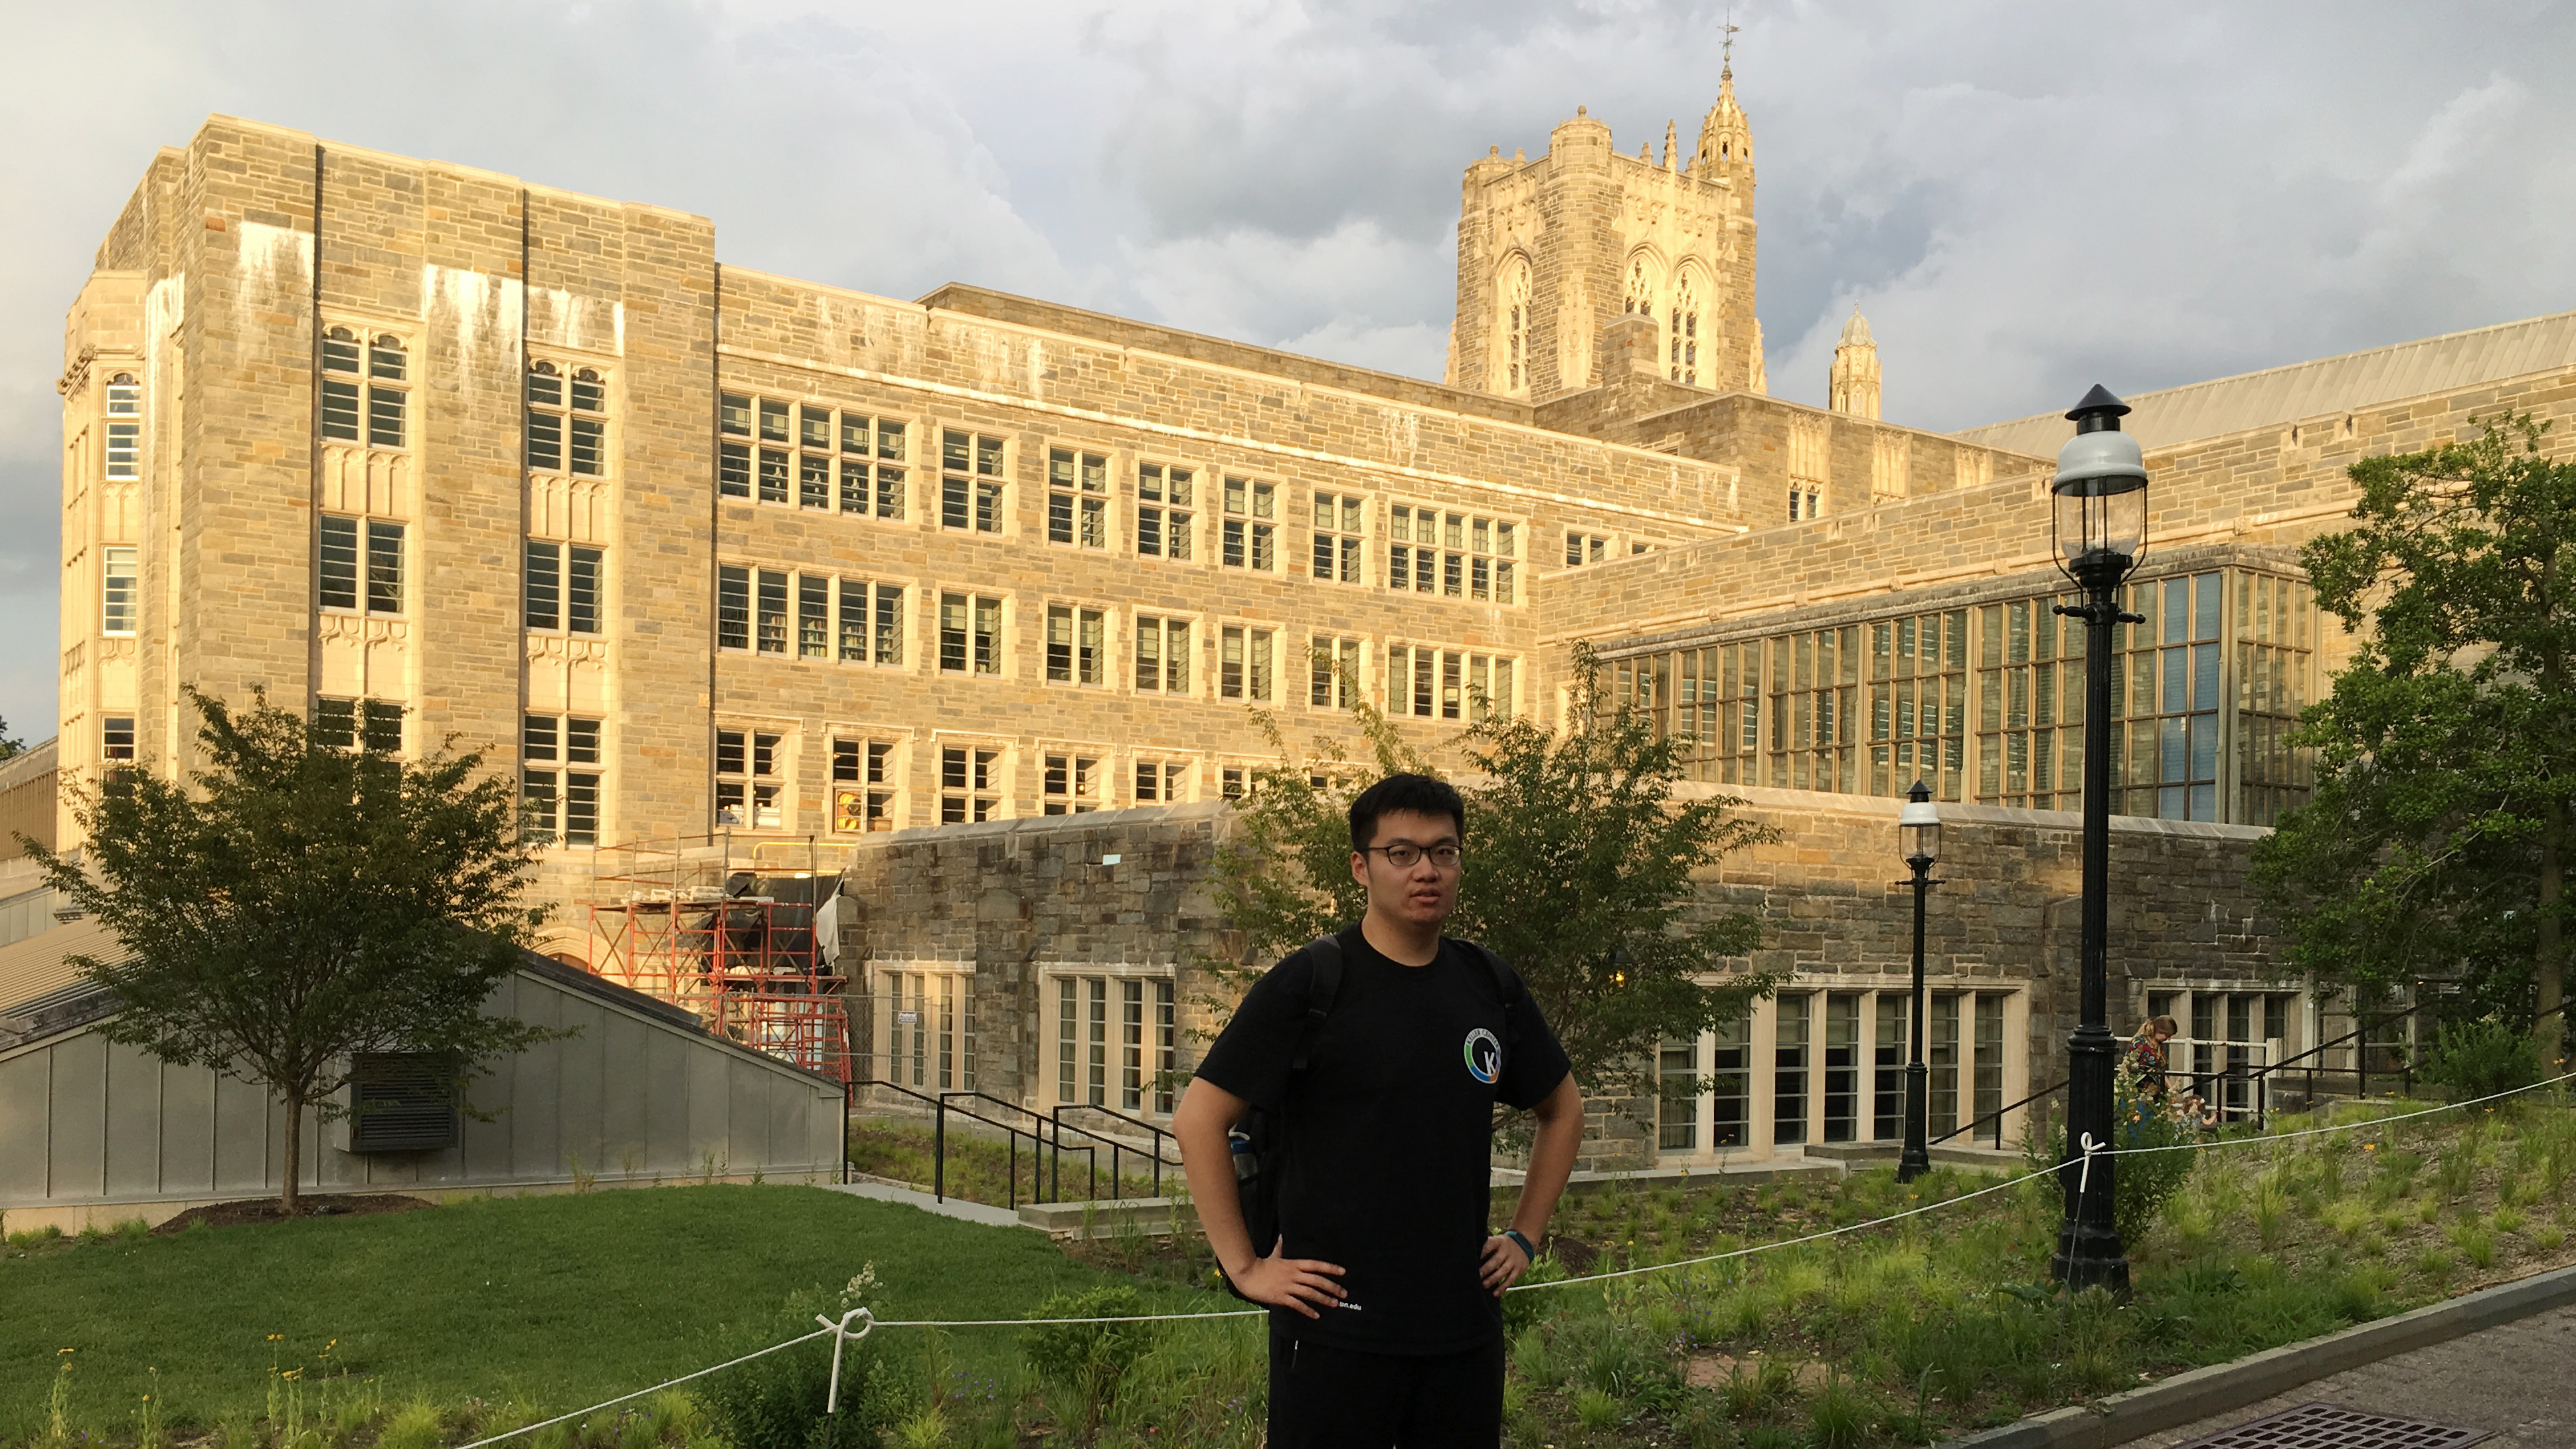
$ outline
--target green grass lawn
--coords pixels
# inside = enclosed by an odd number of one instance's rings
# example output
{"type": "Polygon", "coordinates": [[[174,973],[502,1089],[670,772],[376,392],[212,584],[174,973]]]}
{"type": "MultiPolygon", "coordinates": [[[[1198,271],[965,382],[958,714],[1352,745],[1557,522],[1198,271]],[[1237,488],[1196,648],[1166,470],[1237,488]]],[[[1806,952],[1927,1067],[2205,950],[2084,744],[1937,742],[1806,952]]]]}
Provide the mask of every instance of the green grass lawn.
{"type": "MultiPolygon", "coordinates": [[[[1038,1233],[980,1226],[810,1187],[694,1186],[460,1202],[410,1213],[196,1230],[162,1237],[70,1243],[0,1256],[0,1441],[26,1441],[38,1432],[61,1348],[73,1348],[72,1425],[129,1437],[128,1417],[155,1366],[171,1414],[203,1423],[262,1407],[271,1366],[309,1365],[333,1339],[329,1368],[377,1378],[391,1402],[519,1399],[560,1412],[706,1365],[724,1331],[785,1330],[788,1294],[819,1288],[834,1292],[872,1261],[884,1316],[955,1318],[1016,1317],[1050,1293],[1111,1280],[1074,1262],[1038,1233]]],[[[1010,1329],[955,1335],[961,1362],[1013,1352],[1010,1329]]],[[[1156,1307],[1209,1307],[1206,1295],[1168,1284],[1147,1289],[1156,1307]]]]}

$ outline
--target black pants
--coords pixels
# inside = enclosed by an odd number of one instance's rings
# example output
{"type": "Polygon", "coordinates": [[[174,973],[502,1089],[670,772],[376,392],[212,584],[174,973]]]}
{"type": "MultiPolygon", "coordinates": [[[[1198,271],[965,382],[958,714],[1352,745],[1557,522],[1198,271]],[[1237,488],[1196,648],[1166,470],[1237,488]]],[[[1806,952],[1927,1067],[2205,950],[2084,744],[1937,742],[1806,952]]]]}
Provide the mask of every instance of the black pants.
{"type": "Polygon", "coordinates": [[[1489,1345],[1454,1353],[1429,1356],[1381,1354],[1331,1347],[1298,1338],[1295,1329],[1274,1325],[1270,1337],[1269,1449],[1495,1449],[1500,1440],[1506,1350],[1499,1334],[1489,1345]]]}

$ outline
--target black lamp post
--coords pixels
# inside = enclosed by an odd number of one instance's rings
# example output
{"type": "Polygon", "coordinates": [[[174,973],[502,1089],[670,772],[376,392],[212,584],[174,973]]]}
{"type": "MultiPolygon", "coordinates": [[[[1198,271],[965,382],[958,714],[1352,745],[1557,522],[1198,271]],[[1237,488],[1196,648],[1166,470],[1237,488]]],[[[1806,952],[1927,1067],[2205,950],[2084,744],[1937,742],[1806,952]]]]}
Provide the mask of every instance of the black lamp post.
{"type": "Polygon", "coordinates": [[[2087,625],[2083,774],[2082,895],[2079,1023],[2070,1039],[2067,1146],[2059,1171],[2066,1207],[2051,1274],[2071,1288],[2102,1286],[2125,1295],[2130,1275],[2113,1217],[2114,1067],[2118,1050],[2107,1021],[2107,871],[2110,770],[2111,660],[2115,623],[2142,621],[2117,609],[2117,590],[2144,554],[2148,479],[2138,441],[2120,429],[2119,418],[2131,410],[2098,384],[2066,415],[2078,429],[2061,451],[2053,487],[2053,529],[2060,568],[2085,596],[2082,605],[2058,605],[2057,613],[2083,619],[2087,625]]]}
{"type": "Polygon", "coordinates": [[[1899,820],[1912,873],[1914,912],[1911,1001],[1909,1009],[1910,1055],[1905,1078],[1905,1137],[1896,1175],[1900,1182],[1910,1182],[1929,1170],[1927,1135],[1927,1070],[1923,1057],[1923,1020],[1925,1008],[1925,949],[1926,902],[1930,888],[1940,883],[1929,875],[1937,857],[1941,825],[1930,787],[1920,777],[1909,789],[1899,820]]]}

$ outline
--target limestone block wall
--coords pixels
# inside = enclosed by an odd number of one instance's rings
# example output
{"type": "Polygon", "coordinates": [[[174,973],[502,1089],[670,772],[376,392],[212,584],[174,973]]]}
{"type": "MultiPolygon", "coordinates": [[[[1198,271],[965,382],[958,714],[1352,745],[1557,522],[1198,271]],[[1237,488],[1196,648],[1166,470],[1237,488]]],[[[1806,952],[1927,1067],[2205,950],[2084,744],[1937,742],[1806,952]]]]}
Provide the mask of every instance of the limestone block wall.
{"type": "MultiPolygon", "coordinates": [[[[848,945],[865,970],[969,970],[975,1010],[978,1090],[1043,1109],[1053,1103],[1044,979],[1052,971],[1148,969],[1179,981],[1179,1071],[1196,1062],[1236,987],[1207,967],[1241,954],[1213,891],[1213,867],[1232,807],[1213,803],[897,832],[855,851],[842,890],[858,907],[848,945]]],[[[1710,962],[1712,981],[1753,970],[1806,990],[1901,984],[1911,971],[1912,907],[1892,801],[1748,788],[1737,793],[1745,816],[1779,829],[1782,839],[1730,858],[1700,879],[1697,914],[1752,912],[1764,921],[1764,944],[1748,959],[1710,962]]],[[[2080,817],[2071,813],[1950,805],[1927,926],[1927,977],[1933,989],[2017,992],[2008,1096],[2058,1081],[2078,1005],[2080,817]]],[[[2111,855],[2110,994],[2115,1031],[2133,1029],[2150,982],[2280,983],[2276,938],[2243,879],[2251,844],[2266,832],[2248,827],[2114,817],[2111,855]]],[[[1652,1100],[1610,1099],[1590,1103],[1585,1161],[1594,1167],[1639,1166],[1654,1157],[1652,1100]]],[[[880,1040],[885,1023],[864,1019],[854,1027],[861,1040],[880,1040]]],[[[1711,786],[1686,785],[1685,797],[1717,794],[1711,786]]]]}

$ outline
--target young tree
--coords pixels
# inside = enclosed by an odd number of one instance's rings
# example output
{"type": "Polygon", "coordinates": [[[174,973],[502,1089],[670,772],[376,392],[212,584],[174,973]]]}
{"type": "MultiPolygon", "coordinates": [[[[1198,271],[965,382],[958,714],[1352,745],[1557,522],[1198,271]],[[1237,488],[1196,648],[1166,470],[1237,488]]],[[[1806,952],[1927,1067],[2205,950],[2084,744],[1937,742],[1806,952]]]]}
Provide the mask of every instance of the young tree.
{"type": "Polygon", "coordinates": [[[55,889],[112,930],[128,953],[120,962],[73,957],[85,974],[118,995],[124,1008],[97,1029],[168,1062],[204,1065],[271,1090],[285,1105],[283,1210],[296,1212],[303,1110],[334,1116],[353,1052],[435,1052],[464,1080],[477,1062],[560,1034],[482,1013],[481,1004],[517,964],[538,914],[517,904],[529,852],[519,843],[510,781],[480,772],[480,756],[441,753],[417,762],[327,746],[297,716],[259,701],[244,715],[191,690],[208,764],[186,784],[119,767],[76,799],[86,843],[77,862],[19,837],[55,889]]]}
{"type": "Polygon", "coordinates": [[[2478,440],[2354,465],[2357,528],[2311,540],[2301,552],[2321,605],[2366,638],[2292,739],[2317,751],[2317,789],[2255,852],[2255,880],[2293,938],[2288,964],[2371,991],[2432,971],[2464,970],[2474,1005],[2535,1023],[2543,1062],[2562,1061],[2563,895],[2571,793],[2576,785],[2576,465],[2542,455],[2543,426],[2522,415],[2491,420],[2478,440]]]}
{"type": "MultiPolygon", "coordinates": [[[[1711,987],[1693,979],[1750,953],[1760,941],[1761,923],[1751,914],[1705,915],[1697,911],[1692,876],[1735,850],[1777,838],[1771,828],[1727,815],[1733,798],[1674,799],[1685,761],[1681,742],[1658,737],[1651,719],[1636,710],[1606,707],[1597,660],[1578,649],[1568,711],[1576,727],[1553,731],[1526,719],[1488,719],[1464,735],[1461,792],[1467,806],[1467,864],[1450,932],[1482,942],[1515,965],[1558,1036],[1587,1092],[1620,1094],[1652,1091],[1658,1046],[1735,1018],[1771,982],[1748,972],[1711,987]]],[[[1360,917],[1365,893],[1349,876],[1348,801],[1376,778],[1405,769],[1437,774],[1389,728],[1384,716],[1363,702],[1353,709],[1372,748],[1374,769],[1354,764],[1329,743],[1306,763],[1290,759],[1259,773],[1218,866],[1221,891],[1250,958],[1263,962],[1360,917]]]]}

